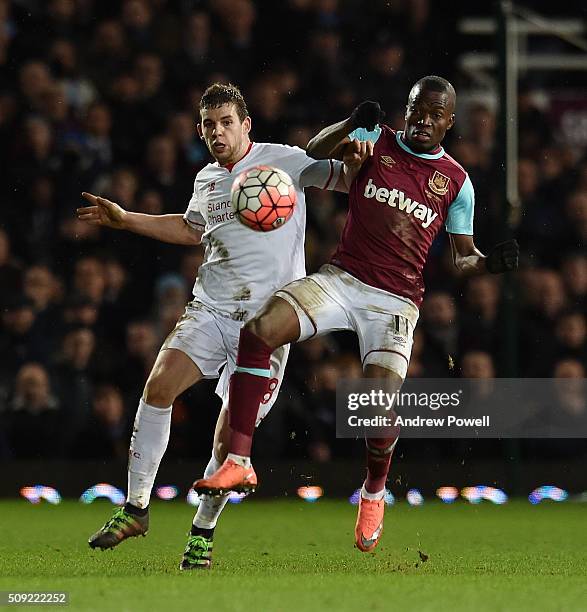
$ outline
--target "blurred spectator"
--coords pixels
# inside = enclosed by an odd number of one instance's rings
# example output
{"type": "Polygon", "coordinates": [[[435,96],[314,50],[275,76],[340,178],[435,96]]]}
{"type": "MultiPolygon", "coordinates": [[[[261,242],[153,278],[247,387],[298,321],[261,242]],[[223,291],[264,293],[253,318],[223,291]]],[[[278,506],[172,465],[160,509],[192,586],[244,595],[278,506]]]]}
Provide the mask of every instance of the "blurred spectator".
{"type": "Polygon", "coordinates": [[[554,324],[557,317],[562,311],[567,303],[561,275],[551,270],[538,270],[526,276],[532,279],[533,290],[526,295],[530,300],[523,314],[520,324],[520,331],[521,367],[526,376],[546,376],[549,368],[549,361],[548,356],[553,354],[554,348],[554,324]]]}
{"type": "Polygon", "coordinates": [[[125,412],[123,399],[118,389],[110,385],[105,385],[98,388],[95,392],[92,399],[92,409],[87,428],[78,435],[72,448],[71,457],[78,457],[82,456],[86,459],[91,460],[125,459],[128,455],[128,445],[129,441],[128,420],[125,412]]]}
{"type": "Polygon", "coordinates": [[[92,393],[93,389],[91,363],[95,348],[96,340],[92,330],[85,327],[74,327],[66,331],[63,342],[53,374],[56,388],[62,401],[62,410],[68,424],[67,429],[64,433],[64,443],[67,449],[72,445],[81,431],[86,427],[90,412],[92,393]]]}
{"type": "Polygon", "coordinates": [[[73,284],[72,289],[76,294],[87,298],[93,303],[99,306],[104,298],[106,285],[106,281],[103,263],[97,257],[91,256],[85,256],[76,261],[74,267],[73,284]]]}
{"type": "Polygon", "coordinates": [[[14,457],[20,459],[44,459],[61,456],[62,451],[62,435],[64,422],[59,401],[52,391],[49,377],[45,368],[37,363],[26,363],[19,370],[16,377],[14,394],[8,406],[9,413],[8,420],[10,446],[14,457]]]}
{"type": "Polygon", "coordinates": [[[193,115],[187,112],[172,114],[168,124],[169,128],[168,133],[173,140],[177,151],[180,157],[179,161],[181,169],[185,172],[194,173],[207,162],[209,154],[207,149],[198,136],[193,115]]]}
{"type": "Polygon", "coordinates": [[[155,361],[161,342],[155,326],[152,322],[144,320],[136,320],[129,323],[126,330],[126,353],[124,357],[124,364],[117,376],[119,387],[124,393],[129,405],[135,404],[137,397],[141,397],[143,388],[149,373],[155,361]]]}
{"type": "Polygon", "coordinates": [[[465,293],[466,307],[461,318],[460,337],[460,346],[461,352],[475,348],[496,355],[498,337],[498,311],[500,295],[499,281],[496,276],[485,275],[469,278],[465,293]]]}
{"type": "Polygon", "coordinates": [[[482,351],[471,351],[463,354],[461,369],[463,378],[471,378],[490,379],[495,378],[495,369],[492,357],[489,353],[482,351]]]}
{"type": "Polygon", "coordinates": [[[9,234],[0,227],[0,299],[2,303],[6,302],[9,297],[20,291],[22,284],[22,265],[13,256],[11,252],[11,244],[9,234]]]}
{"type": "Polygon", "coordinates": [[[186,194],[190,193],[187,180],[179,175],[177,160],[177,150],[174,142],[170,137],[162,135],[150,140],[147,147],[145,173],[144,180],[147,185],[161,194],[165,211],[169,213],[183,211],[187,203],[186,194]]]}
{"type": "Polygon", "coordinates": [[[113,76],[119,74],[129,59],[130,53],[125,32],[121,23],[116,20],[108,20],[97,24],[94,33],[93,41],[89,45],[87,61],[89,73],[98,90],[104,94],[113,76]]]}
{"type": "Polygon", "coordinates": [[[28,112],[42,112],[44,105],[44,97],[46,93],[53,84],[53,80],[49,69],[47,65],[40,61],[33,60],[26,63],[20,68],[19,75],[19,81],[21,100],[21,108],[28,112]]]}
{"type": "Polygon", "coordinates": [[[428,376],[437,377],[445,376],[448,370],[449,356],[456,355],[459,331],[457,320],[457,313],[454,299],[449,293],[440,291],[432,291],[427,294],[422,305],[420,325],[425,335],[425,347],[422,360],[428,376]]]}
{"type": "Polygon", "coordinates": [[[368,62],[365,74],[360,76],[364,90],[364,97],[381,100],[382,108],[391,116],[396,111],[405,107],[407,93],[413,83],[405,68],[404,62],[405,58],[405,49],[400,40],[391,38],[386,34],[381,34],[368,51],[368,62]]]}
{"type": "Polygon", "coordinates": [[[153,13],[149,2],[142,0],[124,0],[122,7],[122,22],[128,32],[130,40],[136,50],[145,49],[151,49],[154,45],[153,20],[153,13]]]}
{"type": "Polygon", "coordinates": [[[7,301],[2,312],[2,333],[0,337],[0,377],[12,377],[21,366],[27,362],[36,361],[43,363],[48,361],[51,346],[49,340],[42,335],[36,324],[36,317],[34,303],[24,295],[14,294],[7,301]]]}
{"type": "Polygon", "coordinates": [[[62,331],[59,324],[60,310],[59,300],[61,291],[60,283],[47,266],[37,265],[27,268],[24,277],[24,294],[32,302],[36,317],[35,325],[36,331],[44,340],[48,347],[47,354],[53,353],[59,341],[59,336],[62,331]]]}
{"type": "Polygon", "coordinates": [[[89,173],[90,177],[96,176],[110,167],[113,157],[113,145],[111,139],[111,133],[112,123],[111,114],[108,106],[102,103],[94,103],[88,107],[85,119],[85,132],[86,136],[83,142],[81,155],[82,154],[84,170],[89,173]]]}
{"type": "Polygon", "coordinates": [[[257,60],[254,34],[253,29],[256,21],[257,13],[255,6],[251,0],[212,0],[210,4],[213,12],[222,25],[223,33],[219,40],[219,47],[216,51],[217,56],[221,58],[221,65],[230,71],[231,78],[238,82],[245,81],[253,75],[257,68],[256,62],[257,60]]]}
{"type": "Polygon", "coordinates": [[[570,304],[585,311],[587,308],[587,255],[577,251],[566,256],[562,262],[561,271],[566,290],[569,296],[569,300],[570,304]]]}
{"type": "Polygon", "coordinates": [[[188,15],[184,22],[181,49],[172,64],[173,78],[181,90],[194,83],[204,79],[209,68],[215,64],[216,59],[211,49],[211,42],[210,17],[205,11],[197,11],[188,15]]]}
{"type": "Polygon", "coordinates": [[[49,53],[51,64],[52,72],[63,86],[64,90],[65,98],[69,106],[77,113],[81,112],[84,109],[95,99],[96,93],[95,89],[91,82],[82,73],[78,51],[74,43],[70,40],[64,38],[55,40],[51,46],[49,53]]]}
{"type": "Polygon", "coordinates": [[[577,249],[584,249],[587,242],[587,191],[577,191],[567,201],[565,210],[568,221],[568,230],[565,234],[564,238],[564,242],[561,246],[566,250],[577,249]]]}
{"type": "Polygon", "coordinates": [[[555,331],[557,343],[555,350],[555,358],[572,358],[577,360],[587,366],[587,324],[584,313],[577,311],[569,311],[561,315],[557,320],[555,331]]]}
{"type": "Polygon", "coordinates": [[[468,110],[466,131],[467,137],[471,140],[481,157],[481,166],[488,169],[492,164],[492,158],[495,145],[495,131],[496,127],[495,114],[488,106],[482,103],[475,103],[468,110]]]}

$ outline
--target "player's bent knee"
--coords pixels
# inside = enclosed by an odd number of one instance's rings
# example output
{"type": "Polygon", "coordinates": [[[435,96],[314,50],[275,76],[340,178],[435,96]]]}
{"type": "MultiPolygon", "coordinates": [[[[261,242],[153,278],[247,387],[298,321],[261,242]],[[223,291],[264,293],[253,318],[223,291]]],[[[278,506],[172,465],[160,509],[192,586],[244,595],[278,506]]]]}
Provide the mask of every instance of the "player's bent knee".
{"type": "Polygon", "coordinates": [[[176,391],[170,383],[161,377],[156,375],[157,376],[150,376],[145,385],[143,396],[143,400],[148,404],[155,407],[168,408],[176,398],[176,391]]]}
{"type": "Polygon", "coordinates": [[[272,298],[265,306],[262,311],[249,321],[244,326],[248,331],[254,334],[261,339],[269,346],[274,349],[294,341],[298,339],[300,331],[298,318],[292,307],[286,302],[279,298],[272,298]]]}
{"type": "Polygon", "coordinates": [[[262,340],[267,344],[271,346],[273,336],[270,322],[264,314],[258,317],[255,317],[246,323],[244,327],[249,332],[253,334],[262,340]]]}

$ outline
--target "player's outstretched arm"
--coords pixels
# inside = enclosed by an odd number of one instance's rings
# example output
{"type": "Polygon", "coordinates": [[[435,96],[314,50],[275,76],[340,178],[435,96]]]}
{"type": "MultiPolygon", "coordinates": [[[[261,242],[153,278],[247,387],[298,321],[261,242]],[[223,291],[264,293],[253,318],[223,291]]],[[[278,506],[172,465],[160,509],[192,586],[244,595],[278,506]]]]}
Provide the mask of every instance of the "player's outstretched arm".
{"type": "Polygon", "coordinates": [[[182,214],[152,215],[127,211],[116,203],[84,191],[81,195],[89,202],[90,206],[78,208],[76,212],[79,219],[94,225],[129,231],[165,242],[173,244],[186,245],[195,245],[201,242],[202,233],[190,227],[185,221],[182,214]]]}
{"type": "Polygon", "coordinates": [[[509,240],[498,244],[493,247],[487,256],[483,255],[474,245],[473,236],[456,234],[449,234],[452,254],[455,266],[464,273],[474,275],[472,274],[490,273],[497,274],[518,269],[519,250],[519,246],[516,240],[509,240]]]}
{"type": "Polygon", "coordinates": [[[364,128],[372,131],[385,115],[378,102],[370,101],[364,101],[355,108],[349,118],[326,127],[310,140],[306,149],[307,154],[316,159],[332,158],[342,160],[345,147],[350,141],[348,134],[358,128],[364,128]]]}

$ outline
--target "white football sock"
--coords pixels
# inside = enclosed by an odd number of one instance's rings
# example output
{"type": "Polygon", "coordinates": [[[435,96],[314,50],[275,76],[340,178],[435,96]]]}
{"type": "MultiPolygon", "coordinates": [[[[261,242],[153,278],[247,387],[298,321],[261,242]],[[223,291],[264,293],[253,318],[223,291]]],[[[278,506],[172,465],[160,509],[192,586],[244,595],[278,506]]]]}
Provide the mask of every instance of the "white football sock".
{"type": "Polygon", "coordinates": [[[251,462],[250,457],[244,456],[239,455],[231,453],[227,453],[227,459],[230,459],[239,465],[243,467],[249,469],[247,468],[251,467],[251,462]]]}
{"type": "Polygon", "coordinates": [[[138,508],[146,508],[150,500],[151,492],[158,469],[169,440],[172,408],[159,408],[146,404],[141,398],[135,419],[129,454],[128,483],[127,501],[138,508]]]}
{"type": "MultiPolygon", "coordinates": [[[[213,529],[216,525],[217,521],[227,502],[230,494],[228,493],[221,496],[202,495],[200,504],[193,520],[193,525],[199,528],[208,529],[213,529]]],[[[218,470],[222,464],[218,461],[213,453],[204,473],[204,478],[208,478],[218,470]]]]}
{"type": "Polygon", "coordinates": [[[378,501],[379,500],[383,499],[383,498],[385,494],[385,488],[378,492],[374,493],[369,493],[366,489],[364,483],[361,489],[361,496],[365,499],[373,501],[374,500],[378,501]]]}

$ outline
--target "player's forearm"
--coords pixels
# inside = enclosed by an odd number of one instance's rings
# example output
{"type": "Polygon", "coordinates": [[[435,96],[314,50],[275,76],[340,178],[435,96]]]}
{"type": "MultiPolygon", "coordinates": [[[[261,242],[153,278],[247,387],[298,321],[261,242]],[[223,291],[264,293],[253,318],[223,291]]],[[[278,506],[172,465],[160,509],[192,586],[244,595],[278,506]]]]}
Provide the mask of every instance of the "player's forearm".
{"type": "Polygon", "coordinates": [[[352,123],[350,118],[326,127],[310,140],[307,146],[306,151],[308,155],[316,159],[322,159],[331,158],[342,159],[342,147],[340,147],[343,141],[353,129],[352,123]]]}
{"type": "Polygon", "coordinates": [[[456,255],[454,263],[458,270],[467,275],[483,274],[487,272],[486,265],[486,257],[478,251],[474,254],[463,256],[456,255]]]}
{"type": "Polygon", "coordinates": [[[145,236],[167,243],[182,245],[192,245],[201,243],[201,234],[188,225],[181,214],[153,215],[131,212],[127,212],[125,216],[124,229],[145,236]]]}

